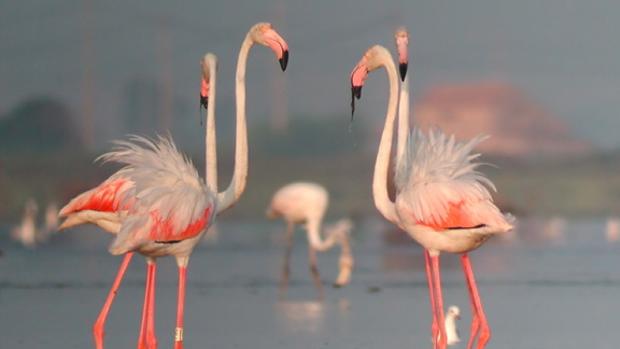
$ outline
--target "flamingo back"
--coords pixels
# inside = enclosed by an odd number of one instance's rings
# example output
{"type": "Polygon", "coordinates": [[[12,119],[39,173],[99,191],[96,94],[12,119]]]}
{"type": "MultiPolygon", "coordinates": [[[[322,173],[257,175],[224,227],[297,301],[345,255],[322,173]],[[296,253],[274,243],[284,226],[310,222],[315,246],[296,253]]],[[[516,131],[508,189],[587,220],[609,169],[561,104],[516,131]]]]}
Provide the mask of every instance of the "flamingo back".
{"type": "Polygon", "coordinates": [[[320,184],[309,182],[295,182],[286,185],[276,191],[272,198],[268,212],[270,216],[274,217],[282,216],[289,221],[300,223],[311,220],[321,220],[329,204],[329,194],[325,188],[320,184]]]}
{"type": "Polygon", "coordinates": [[[153,141],[139,136],[132,136],[129,141],[117,141],[117,148],[101,157],[105,161],[110,161],[126,165],[113,176],[130,179],[134,183],[134,196],[122,198],[122,203],[135,198],[128,215],[122,224],[120,232],[110,248],[112,254],[121,254],[137,248],[146,242],[175,242],[195,237],[205,230],[213,223],[215,203],[214,196],[201,179],[191,161],[179,152],[170,138],[160,137],[153,141]]]}
{"type": "Polygon", "coordinates": [[[438,130],[431,130],[426,133],[415,129],[410,136],[404,159],[396,169],[397,202],[406,206],[409,213],[413,215],[415,222],[439,230],[451,228],[469,228],[485,225],[508,228],[510,219],[504,216],[494,204],[489,190],[496,191],[493,183],[481,173],[476,170],[481,163],[474,161],[480,154],[472,153],[473,148],[485,139],[485,136],[479,136],[467,142],[457,142],[453,135],[449,136],[438,130]]]}

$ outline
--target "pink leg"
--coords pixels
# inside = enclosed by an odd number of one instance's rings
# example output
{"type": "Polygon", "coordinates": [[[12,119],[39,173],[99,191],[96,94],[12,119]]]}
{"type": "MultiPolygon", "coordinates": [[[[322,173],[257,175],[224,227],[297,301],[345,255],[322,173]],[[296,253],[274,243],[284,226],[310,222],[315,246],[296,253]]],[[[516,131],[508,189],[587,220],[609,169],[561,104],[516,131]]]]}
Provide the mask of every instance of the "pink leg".
{"type": "Polygon", "coordinates": [[[186,274],[187,268],[184,266],[179,266],[179,274],[178,297],[177,318],[175,332],[174,349],[183,349],[183,320],[184,310],[185,294],[186,278],[186,274]]]}
{"type": "MultiPolygon", "coordinates": [[[[470,260],[468,254],[463,254],[461,258],[462,263],[469,289],[471,298],[471,301],[474,308],[475,320],[472,324],[472,336],[473,338],[474,325],[476,325],[475,331],[479,332],[477,349],[484,349],[491,336],[491,332],[487,321],[479,294],[470,260]]],[[[473,343],[472,337],[469,342],[473,343]]]]}
{"type": "Polygon", "coordinates": [[[470,295],[470,303],[472,311],[472,321],[469,340],[468,339],[467,349],[472,349],[480,327],[480,323],[478,313],[472,296],[472,286],[470,281],[465,272],[467,288],[470,295]]]}
{"type": "Polygon", "coordinates": [[[147,341],[147,328],[149,316],[151,300],[150,299],[151,294],[152,278],[154,274],[155,262],[148,260],[147,263],[147,271],[144,302],[141,322],[140,331],[138,342],[138,349],[150,349],[147,341]]]}
{"type": "Polygon", "coordinates": [[[447,345],[447,340],[445,328],[445,322],[443,306],[443,302],[440,273],[439,256],[430,256],[432,268],[431,269],[433,273],[433,280],[435,295],[435,315],[437,319],[439,328],[439,332],[438,349],[446,349],[447,345]]]}
{"type": "Polygon", "coordinates": [[[147,314],[146,337],[146,342],[149,349],[157,349],[157,341],[155,327],[155,296],[156,274],[156,264],[152,262],[152,268],[149,269],[151,281],[149,287],[149,301],[147,314]]]}
{"type": "Polygon", "coordinates": [[[432,336],[433,348],[436,349],[437,345],[438,333],[439,329],[438,328],[436,315],[435,310],[435,302],[433,282],[433,274],[431,270],[431,263],[429,251],[425,250],[425,266],[427,279],[429,287],[429,292],[430,300],[432,315],[432,324],[431,328],[432,336]]]}
{"type": "Polygon", "coordinates": [[[104,326],[110,309],[129,264],[134,254],[130,252],[125,255],[116,276],[102,309],[93,327],[93,333],[96,349],[103,349],[104,326]]]}

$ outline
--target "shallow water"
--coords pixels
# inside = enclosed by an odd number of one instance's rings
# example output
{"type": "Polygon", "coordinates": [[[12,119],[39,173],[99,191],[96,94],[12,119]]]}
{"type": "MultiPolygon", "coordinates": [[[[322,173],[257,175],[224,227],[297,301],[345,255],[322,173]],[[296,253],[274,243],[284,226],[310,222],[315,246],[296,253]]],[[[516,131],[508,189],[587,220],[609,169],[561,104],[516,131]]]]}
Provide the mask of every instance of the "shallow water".
{"type": "MultiPolygon", "coordinates": [[[[283,251],[282,239],[283,224],[220,222],[218,241],[204,242],[196,250],[189,265],[185,334],[186,348],[430,348],[430,310],[425,279],[422,250],[407,237],[378,220],[358,222],[353,242],[356,264],[352,284],[342,289],[332,289],[330,284],[336,276],[338,252],[332,251],[319,255],[319,266],[325,286],[325,299],[319,301],[308,271],[305,235],[297,231],[291,266],[291,278],[286,300],[278,299],[278,289],[283,251]]],[[[565,221],[555,220],[523,220],[516,237],[493,240],[471,255],[493,336],[488,348],[616,348],[613,340],[620,318],[620,270],[620,244],[606,241],[604,220],[565,221]]],[[[90,328],[102,304],[121,258],[108,255],[106,249],[111,237],[91,227],[58,235],[48,244],[33,250],[26,250],[7,240],[3,233],[0,246],[4,253],[0,258],[0,348],[92,348],[90,328]]],[[[136,255],[113,306],[106,330],[106,348],[135,347],[143,298],[144,260],[136,255]]],[[[176,301],[176,268],[171,259],[162,259],[158,265],[157,304],[157,330],[160,348],[172,346],[176,301]]],[[[446,305],[460,305],[462,316],[459,325],[462,341],[466,341],[469,333],[469,303],[458,257],[445,255],[442,259],[442,273],[446,305]]],[[[453,348],[465,348],[464,342],[453,348]]]]}

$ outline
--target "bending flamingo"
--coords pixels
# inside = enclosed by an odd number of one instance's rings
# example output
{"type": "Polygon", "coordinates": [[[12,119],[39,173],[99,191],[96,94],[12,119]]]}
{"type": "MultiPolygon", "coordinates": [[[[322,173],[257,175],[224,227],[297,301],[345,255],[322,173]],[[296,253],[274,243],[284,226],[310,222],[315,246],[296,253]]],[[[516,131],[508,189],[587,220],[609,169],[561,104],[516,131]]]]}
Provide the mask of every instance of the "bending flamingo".
{"type": "Polygon", "coordinates": [[[134,251],[139,252],[147,257],[148,265],[144,308],[138,348],[155,348],[154,311],[155,258],[167,255],[175,256],[179,267],[179,294],[175,340],[175,349],[183,348],[183,319],[186,267],[192,249],[212,222],[215,215],[231,207],[239,198],[245,188],[247,173],[247,133],[245,113],[245,69],[250,48],[256,43],[270,47],[280,62],[281,68],[285,71],[288,60],[288,45],[269,23],[258,23],[250,29],[243,42],[238,59],[236,84],[237,124],[234,174],[230,184],[224,192],[217,193],[215,142],[214,134],[215,56],[207,54],[203,62],[203,79],[201,93],[201,105],[207,106],[208,96],[212,96],[207,123],[207,184],[201,180],[192,164],[177,151],[172,141],[161,137],[154,142],[135,136],[131,142],[119,142],[119,148],[103,156],[104,160],[122,163],[127,165],[99,186],[73,199],[59,214],[66,219],[61,227],[65,228],[84,223],[94,223],[117,236],[109,250],[114,254],[126,254],[107,299],[94,327],[96,348],[103,348],[103,327],[115,295],[134,251]]]}
{"type": "Polygon", "coordinates": [[[326,239],[322,240],[321,227],[323,218],[329,203],[329,195],[326,189],[319,184],[307,182],[295,182],[284,186],[276,191],[267,210],[267,217],[272,218],[282,217],[287,224],[286,236],[287,244],[283,266],[281,291],[285,291],[289,275],[289,263],[292,246],[292,241],[295,224],[305,224],[309,244],[308,248],[310,269],[317,289],[322,293],[322,286],[317,266],[316,251],[323,252],[329,250],[337,243],[341,245],[341,254],[339,262],[339,274],[334,284],[335,287],[341,287],[349,283],[354,262],[349,243],[349,233],[353,223],[348,219],[343,219],[326,228],[326,239]]]}
{"type": "Polygon", "coordinates": [[[386,69],[389,81],[389,99],[385,123],[376,160],[373,181],[373,196],[376,207],[386,219],[397,225],[424,247],[430,298],[433,310],[432,338],[435,348],[445,349],[447,345],[440,278],[439,257],[441,252],[460,253],[473,308],[473,319],[468,349],[472,347],[474,340],[478,335],[478,349],[484,348],[491,335],[481,302],[468,253],[481,245],[494,234],[503,233],[512,229],[512,217],[503,215],[493,203],[489,188],[494,189],[492,182],[475,169],[480,165],[474,161],[479,154],[471,154],[472,149],[485,138],[478,137],[466,143],[456,142],[453,136],[449,137],[439,131],[432,131],[427,134],[418,131],[409,136],[407,148],[397,169],[395,181],[397,190],[395,201],[389,199],[387,188],[387,178],[397,104],[398,81],[396,69],[390,52],[381,46],[373,46],[367,51],[351,73],[352,97],[352,107],[355,98],[361,98],[361,89],[369,72],[382,67],[386,69]]]}

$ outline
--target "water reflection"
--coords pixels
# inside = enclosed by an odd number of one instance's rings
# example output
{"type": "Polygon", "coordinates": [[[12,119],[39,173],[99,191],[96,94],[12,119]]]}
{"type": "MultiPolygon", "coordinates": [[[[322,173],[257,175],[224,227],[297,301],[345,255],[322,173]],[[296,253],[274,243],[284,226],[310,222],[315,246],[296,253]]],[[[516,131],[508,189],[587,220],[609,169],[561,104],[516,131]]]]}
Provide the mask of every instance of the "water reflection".
{"type": "Polygon", "coordinates": [[[285,301],[281,301],[276,304],[276,310],[278,321],[287,331],[292,333],[299,332],[314,334],[324,331],[324,324],[325,310],[323,302],[313,301],[303,301],[299,302],[285,301]]]}
{"type": "Polygon", "coordinates": [[[560,244],[565,242],[565,234],[567,226],[566,218],[559,216],[553,216],[551,217],[531,217],[520,219],[516,230],[516,235],[519,241],[521,241],[530,246],[542,246],[550,243],[555,244],[560,244]]]}

